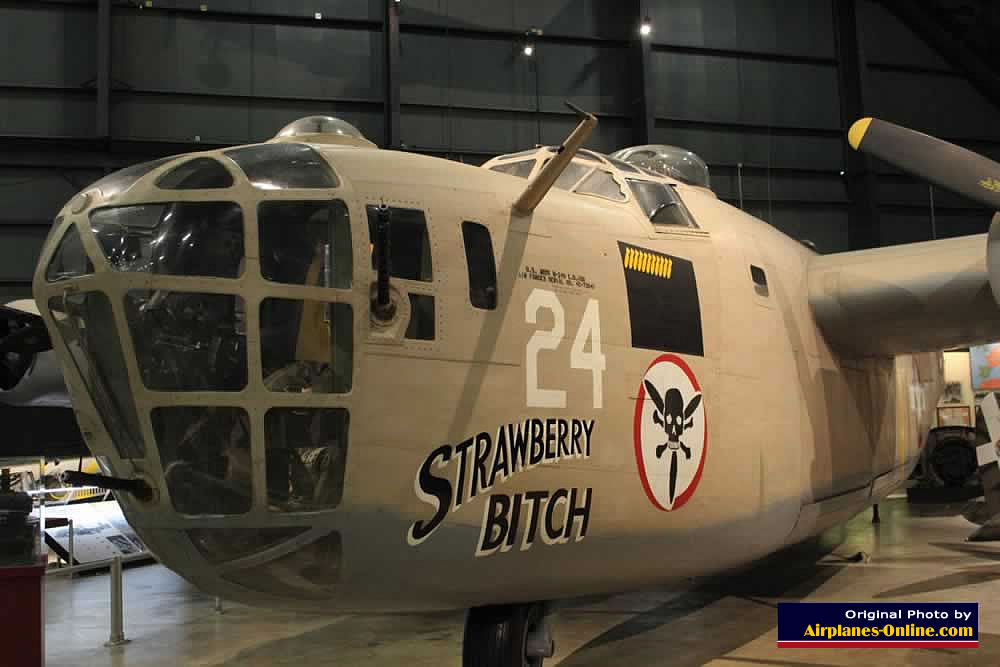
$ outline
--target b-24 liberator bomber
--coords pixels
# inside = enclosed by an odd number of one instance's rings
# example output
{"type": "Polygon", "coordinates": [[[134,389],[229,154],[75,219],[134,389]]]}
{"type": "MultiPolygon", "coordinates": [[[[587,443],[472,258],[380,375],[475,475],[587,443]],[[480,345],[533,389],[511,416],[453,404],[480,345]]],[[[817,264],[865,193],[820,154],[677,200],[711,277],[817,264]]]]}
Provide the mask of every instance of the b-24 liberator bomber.
{"type": "MultiPolygon", "coordinates": [[[[61,210],[40,256],[33,292],[63,370],[80,429],[136,531],[163,563],[211,594],[249,603],[334,611],[389,612],[466,608],[465,665],[538,665],[553,649],[545,616],[551,600],[636,588],[737,567],[842,522],[886,495],[908,477],[929,427],[942,382],[941,348],[1000,337],[998,226],[986,235],[823,256],[714,196],[704,162],[686,150],[644,145],[606,156],[581,148],[597,119],[580,111],[580,124],[562,145],[498,157],[479,167],[376,147],[345,121],[317,116],[292,123],[270,142],[170,157],[120,170],[80,192],[61,210]]],[[[1000,165],[953,146],[885,122],[864,120],[851,129],[851,144],[997,208],[1000,203],[1000,165]]]]}

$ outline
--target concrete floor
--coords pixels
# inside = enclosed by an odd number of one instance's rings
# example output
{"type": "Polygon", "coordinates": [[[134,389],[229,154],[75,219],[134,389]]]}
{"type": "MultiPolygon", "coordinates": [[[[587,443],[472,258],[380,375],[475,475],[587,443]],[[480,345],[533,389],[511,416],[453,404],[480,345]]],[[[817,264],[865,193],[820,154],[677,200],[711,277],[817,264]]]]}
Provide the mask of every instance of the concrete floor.
{"type": "MultiPolygon", "coordinates": [[[[812,543],[796,547],[742,572],[696,581],[683,588],[662,589],[571,602],[556,616],[553,627],[558,654],[545,665],[581,666],[646,665],[781,666],[874,665],[1000,665],[1000,544],[970,545],[963,540],[975,527],[947,506],[916,510],[900,498],[882,504],[882,525],[872,526],[868,511],[812,543]],[[980,603],[980,649],[776,649],[776,602],[802,599],[814,601],[972,601],[980,603]],[[860,550],[873,555],[869,563],[854,563],[849,558],[860,550]]],[[[126,646],[110,649],[102,645],[108,636],[108,575],[81,576],[74,580],[50,576],[47,583],[47,663],[49,667],[159,666],[400,665],[412,667],[460,665],[463,613],[394,617],[320,616],[259,610],[227,603],[223,615],[214,613],[213,601],[161,566],[147,565],[126,570],[126,646]]]]}

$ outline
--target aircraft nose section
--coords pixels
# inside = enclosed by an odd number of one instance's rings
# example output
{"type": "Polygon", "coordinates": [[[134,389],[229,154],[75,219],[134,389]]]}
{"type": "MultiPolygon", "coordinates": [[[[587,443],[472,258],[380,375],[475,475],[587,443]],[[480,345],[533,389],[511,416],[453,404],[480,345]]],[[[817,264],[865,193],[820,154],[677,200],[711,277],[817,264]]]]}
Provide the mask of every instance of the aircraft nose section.
{"type": "Polygon", "coordinates": [[[369,246],[363,210],[354,217],[341,179],[315,148],[286,141],[164,161],[89,191],[96,193],[80,207],[67,206],[43,252],[35,278],[35,295],[61,364],[85,440],[108,474],[148,480],[157,492],[151,502],[122,498],[127,517],[161,561],[205,588],[232,599],[276,598],[313,601],[331,597],[340,573],[341,533],[337,527],[345,489],[351,412],[355,407],[357,315],[367,312],[368,266],[354,257],[369,246]]]}

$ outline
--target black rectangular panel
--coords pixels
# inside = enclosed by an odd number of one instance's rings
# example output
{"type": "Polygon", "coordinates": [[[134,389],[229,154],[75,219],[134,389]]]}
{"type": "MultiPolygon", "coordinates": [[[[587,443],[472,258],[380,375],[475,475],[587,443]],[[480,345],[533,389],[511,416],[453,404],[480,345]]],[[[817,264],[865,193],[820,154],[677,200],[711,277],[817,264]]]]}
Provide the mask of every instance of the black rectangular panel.
{"type": "Polygon", "coordinates": [[[619,242],[627,293],[633,347],[704,356],[700,307],[694,265],[690,260],[619,242]]]}

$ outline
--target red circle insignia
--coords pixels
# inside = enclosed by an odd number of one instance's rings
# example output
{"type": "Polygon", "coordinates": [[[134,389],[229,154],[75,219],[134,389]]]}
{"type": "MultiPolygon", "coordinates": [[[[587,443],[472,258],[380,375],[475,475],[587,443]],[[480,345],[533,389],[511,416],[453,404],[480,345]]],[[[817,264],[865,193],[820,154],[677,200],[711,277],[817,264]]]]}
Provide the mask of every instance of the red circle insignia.
{"type": "Polygon", "coordinates": [[[673,511],[684,505],[694,494],[703,472],[708,438],[706,410],[700,386],[693,372],[684,360],[673,354],[664,354],[655,359],[647,369],[639,386],[634,417],[634,434],[635,452],[639,476],[646,494],[652,504],[662,511],[673,511]]]}

